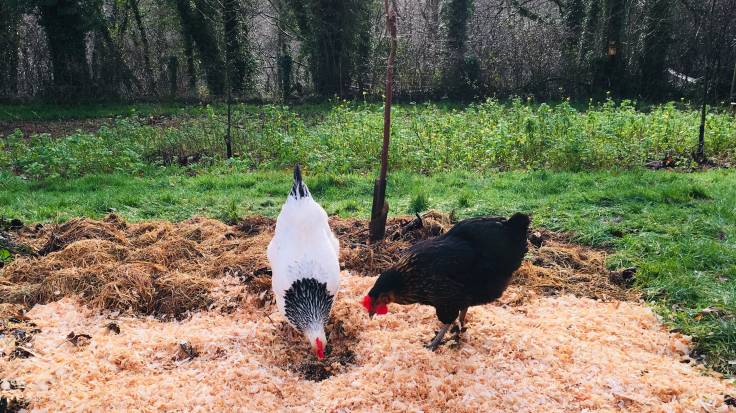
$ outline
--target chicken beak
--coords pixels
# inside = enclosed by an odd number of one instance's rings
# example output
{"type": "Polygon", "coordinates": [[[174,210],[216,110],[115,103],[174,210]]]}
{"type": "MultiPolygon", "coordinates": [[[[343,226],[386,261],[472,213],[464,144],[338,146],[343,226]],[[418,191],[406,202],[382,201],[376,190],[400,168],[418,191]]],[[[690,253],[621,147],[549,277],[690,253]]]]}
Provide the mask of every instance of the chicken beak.
{"type": "Polygon", "coordinates": [[[375,313],[375,311],[371,310],[369,312],[369,319],[373,320],[371,319],[374,317],[375,313]]]}

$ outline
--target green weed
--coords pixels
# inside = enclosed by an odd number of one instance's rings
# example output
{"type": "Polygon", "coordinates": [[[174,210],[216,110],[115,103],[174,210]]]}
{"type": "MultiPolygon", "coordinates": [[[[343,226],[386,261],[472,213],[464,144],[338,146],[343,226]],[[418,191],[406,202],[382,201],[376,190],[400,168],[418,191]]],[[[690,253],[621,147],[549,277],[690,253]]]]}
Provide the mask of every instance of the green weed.
{"type": "Polygon", "coordinates": [[[421,192],[414,195],[411,200],[409,207],[408,212],[412,214],[418,214],[423,212],[428,209],[430,204],[428,196],[421,192]]]}

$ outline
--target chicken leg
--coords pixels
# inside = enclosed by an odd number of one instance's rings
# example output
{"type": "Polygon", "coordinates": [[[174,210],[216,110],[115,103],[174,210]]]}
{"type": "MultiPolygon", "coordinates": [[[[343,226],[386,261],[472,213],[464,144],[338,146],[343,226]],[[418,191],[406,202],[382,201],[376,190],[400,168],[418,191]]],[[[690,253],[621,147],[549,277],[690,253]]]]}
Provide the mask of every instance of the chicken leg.
{"type": "Polygon", "coordinates": [[[459,317],[460,329],[461,333],[465,328],[465,319],[467,312],[468,308],[466,307],[460,311],[459,317]]]}
{"type": "Polygon", "coordinates": [[[465,324],[465,319],[467,312],[468,308],[466,307],[460,311],[458,319],[459,321],[459,327],[455,325],[454,325],[450,332],[455,333],[459,338],[459,335],[465,331],[466,331],[465,324]]]}
{"type": "Polygon", "coordinates": [[[442,326],[433,340],[425,346],[425,347],[433,351],[440,345],[444,336],[448,330],[450,328],[451,324],[443,324],[442,326]]]}

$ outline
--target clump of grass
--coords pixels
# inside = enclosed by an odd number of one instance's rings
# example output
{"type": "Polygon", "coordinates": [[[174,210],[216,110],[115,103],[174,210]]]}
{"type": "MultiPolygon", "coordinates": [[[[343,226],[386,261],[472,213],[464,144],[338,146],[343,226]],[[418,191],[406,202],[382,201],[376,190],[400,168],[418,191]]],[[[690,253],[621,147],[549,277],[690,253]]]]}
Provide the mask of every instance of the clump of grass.
{"type": "Polygon", "coordinates": [[[240,216],[238,209],[238,203],[232,198],[221,210],[217,215],[217,219],[229,225],[233,225],[237,223],[240,216]]]}
{"type": "Polygon", "coordinates": [[[459,208],[467,208],[471,205],[470,196],[471,195],[466,192],[462,192],[459,196],[457,200],[457,204],[459,208]]]}
{"type": "Polygon", "coordinates": [[[0,248],[0,268],[1,268],[6,264],[12,261],[12,255],[8,249],[4,248],[0,248]]]}
{"type": "Polygon", "coordinates": [[[408,212],[412,214],[417,214],[421,213],[425,211],[429,208],[430,202],[428,197],[424,192],[419,192],[414,195],[411,200],[409,205],[408,212]]]}

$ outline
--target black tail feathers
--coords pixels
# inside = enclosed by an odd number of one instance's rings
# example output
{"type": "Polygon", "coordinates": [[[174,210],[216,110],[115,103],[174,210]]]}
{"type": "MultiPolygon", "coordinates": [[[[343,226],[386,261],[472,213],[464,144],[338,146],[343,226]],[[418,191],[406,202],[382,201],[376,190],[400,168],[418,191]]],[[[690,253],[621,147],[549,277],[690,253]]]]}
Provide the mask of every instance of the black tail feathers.
{"type": "Polygon", "coordinates": [[[301,169],[299,163],[296,163],[294,170],[294,180],[292,188],[290,192],[290,196],[294,197],[295,199],[299,199],[310,196],[309,190],[305,184],[302,179],[301,169]]]}
{"type": "Polygon", "coordinates": [[[297,183],[300,184],[302,183],[302,178],[300,164],[298,163],[296,163],[294,169],[294,183],[297,184],[297,183]]]}

